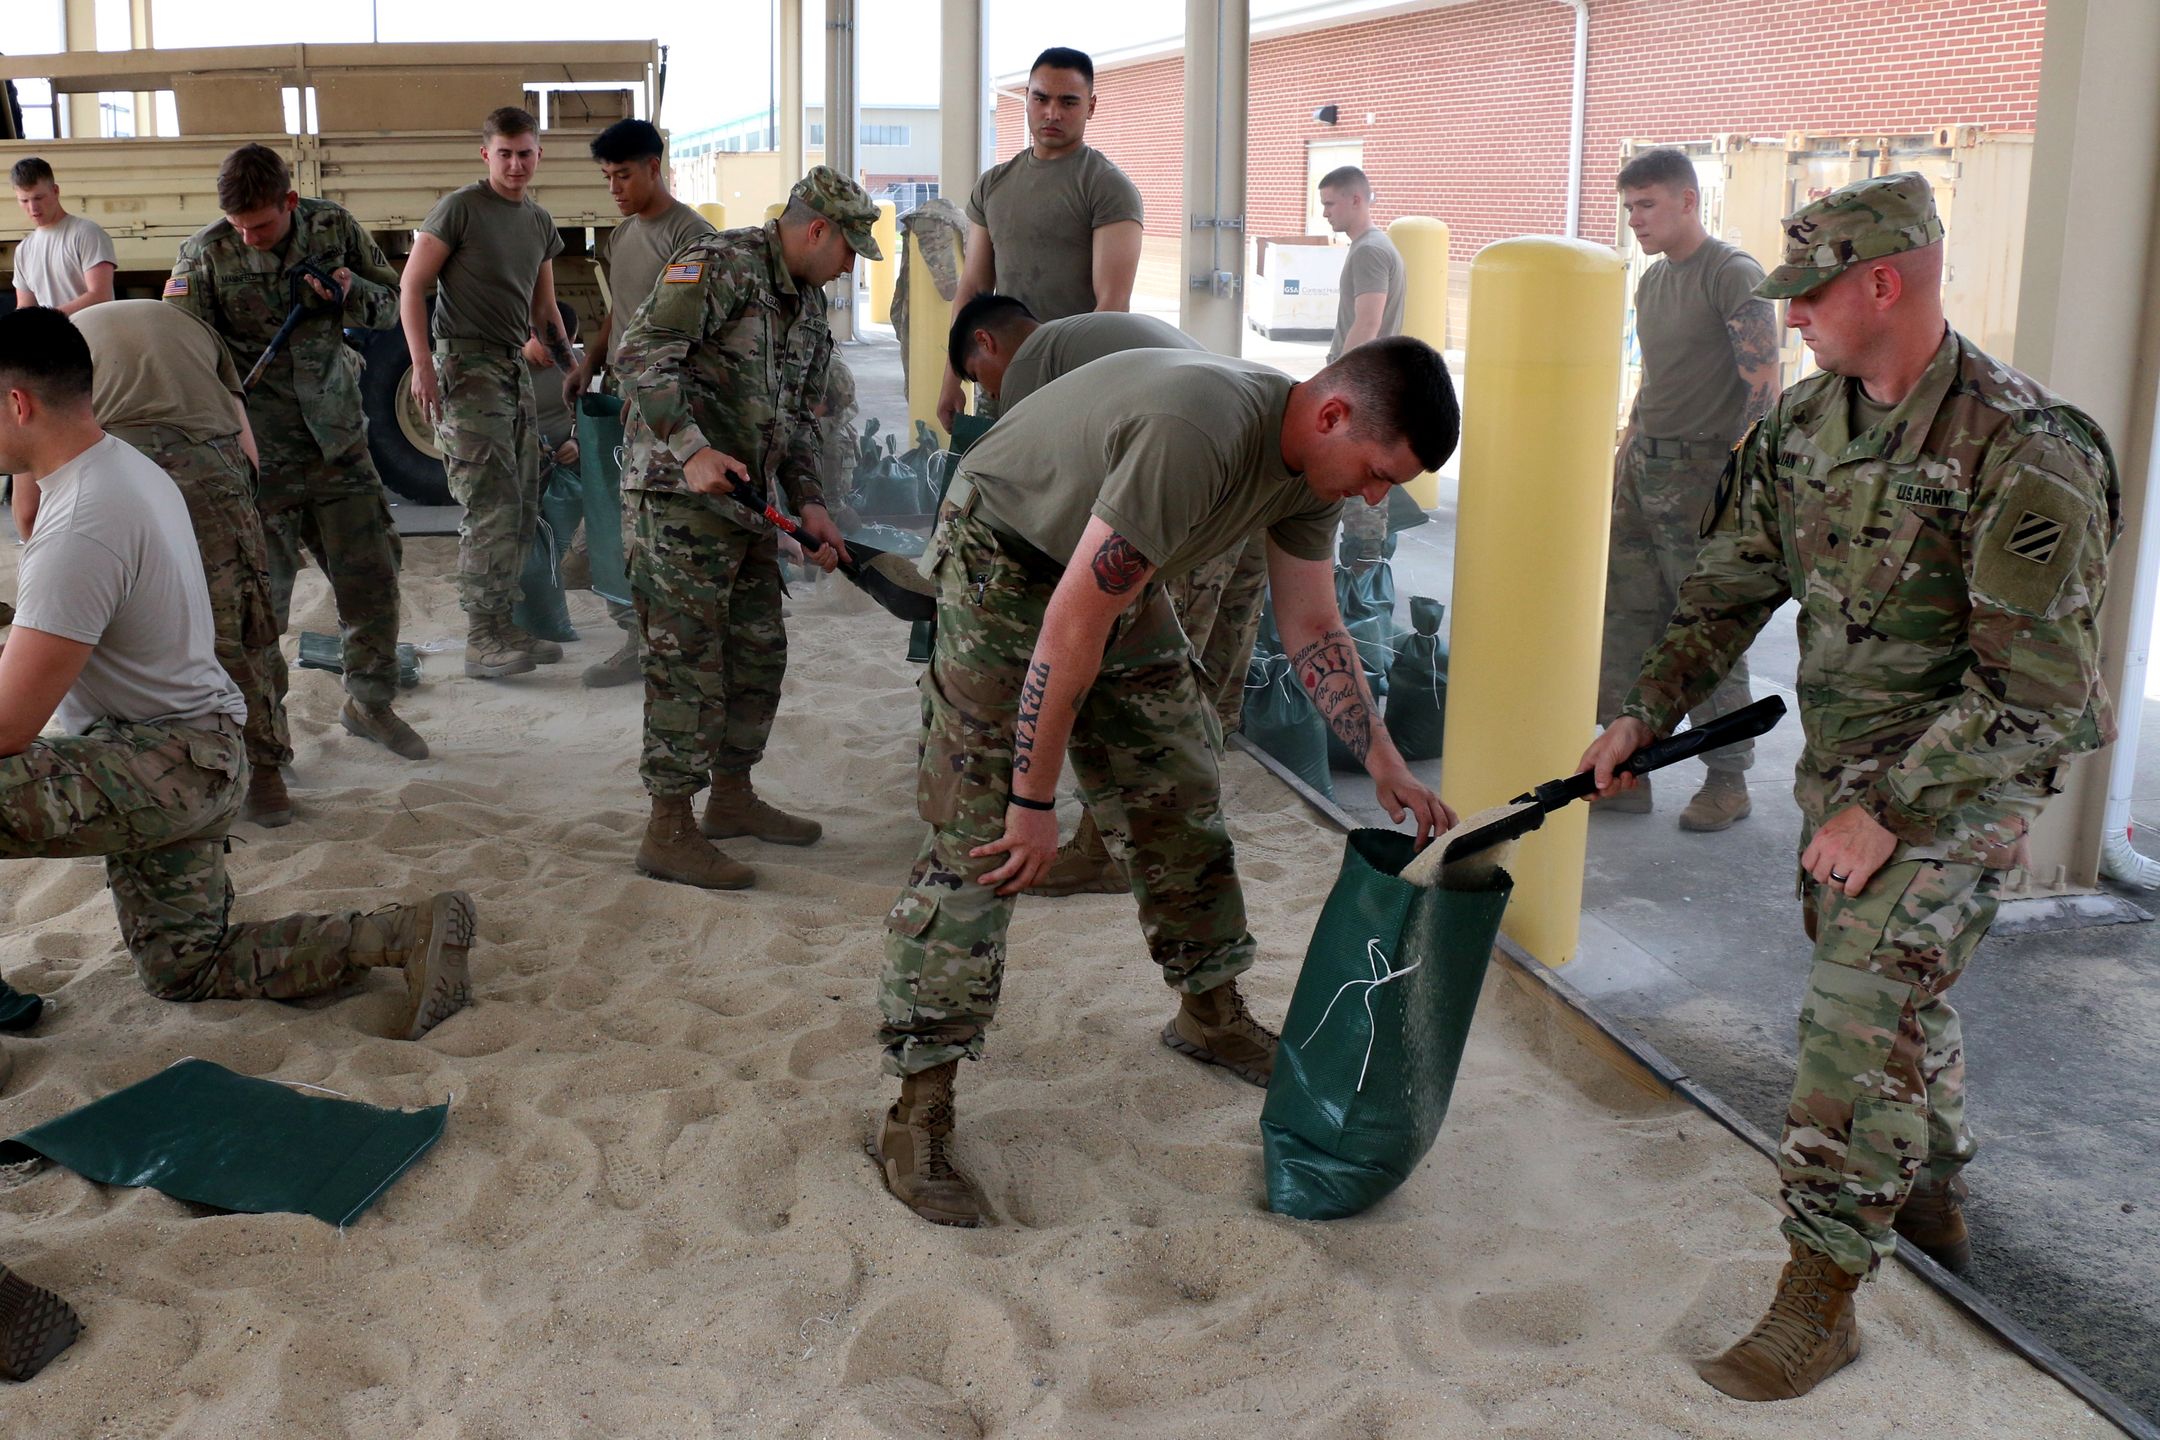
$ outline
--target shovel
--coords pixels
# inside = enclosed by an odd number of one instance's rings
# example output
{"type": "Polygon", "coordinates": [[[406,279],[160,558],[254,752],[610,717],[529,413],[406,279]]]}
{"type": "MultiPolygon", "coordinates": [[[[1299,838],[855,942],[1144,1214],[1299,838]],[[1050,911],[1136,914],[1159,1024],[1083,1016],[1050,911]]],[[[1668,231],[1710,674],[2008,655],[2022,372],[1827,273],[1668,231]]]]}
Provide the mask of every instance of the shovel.
{"type": "MultiPolygon", "coordinates": [[[[838,565],[844,575],[894,617],[911,622],[935,619],[938,604],[930,581],[922,576],[912,560],[851,541],[838,565]]],[[[802,534],[799,526],[768,503],[737,487],[726,492],[735,502],[756,513],[813,551],[821,543],[802,534]]]]}
{"type": "MultiPolygon", "coordinates": [[[[1479,885],[1507,860],[1512,842],[1540,827],[1548,814],[1596,792],[1594,772],[1585,771],[1546,782],[1509,802],[1472,815],[1432,843],[1399,872],[1402,879],[1417,886],[1450,888],[1479,885]]],[[[1641,776],[1698,755],[1767,733],[1786,713],[1782,697],[1770,696],[1639,750],[1615,771],[1641,776]]]]}
{"type": "Polygon", "coordinates": [[[243,392],[251,392],[267,368],[284,346],[290,335],[309,311],[308,297],[311,292],[306,288],[305,277],[313,276],[335,294],[339,283],[312,261],[304,259],[292,266],[288,272],[292,298],[290,311],[242,383],[243,392]]]}

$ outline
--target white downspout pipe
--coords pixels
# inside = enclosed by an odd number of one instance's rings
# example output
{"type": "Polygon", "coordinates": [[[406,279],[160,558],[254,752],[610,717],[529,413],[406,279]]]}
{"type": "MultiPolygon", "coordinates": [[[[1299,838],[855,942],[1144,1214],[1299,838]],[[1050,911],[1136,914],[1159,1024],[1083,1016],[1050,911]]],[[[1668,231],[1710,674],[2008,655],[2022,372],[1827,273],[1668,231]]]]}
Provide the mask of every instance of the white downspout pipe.
{"type": "Polygon", "coordinates": [[[1572,103],[1564,233],[1568,238],[1578,238],[1580,229],[1580,191],[1585,139],[1588,43],[1589,31],[1589,0],[1564,0],[1575,12],[1572,84],[1572,103]]]}
{"type": "MultiPolygon", "coordinates": [[[[2103,817],[2101,874],[2118,883],[2145,889],[2160,889],[2160,862],[2135,850],[2130,839],[2130,806],[2135,787],[2146,676],[2155,617],[2156,590],[2160,590],[2160,566],[2147,563],[2133,579],[2129,639],[2124,658],[2120,692],[2116,696],[2119,732],[2111,758],[2108,791],[2103,817]]],[[[2148,474],[2145,523],[2138,533],[2154,536],[2160,517],[2160,477],[2160,446],[2156,446],[2148,474]]],[[[2160,395],[2155,398],[2155,425],[2160,428],[2160,395]]]]}

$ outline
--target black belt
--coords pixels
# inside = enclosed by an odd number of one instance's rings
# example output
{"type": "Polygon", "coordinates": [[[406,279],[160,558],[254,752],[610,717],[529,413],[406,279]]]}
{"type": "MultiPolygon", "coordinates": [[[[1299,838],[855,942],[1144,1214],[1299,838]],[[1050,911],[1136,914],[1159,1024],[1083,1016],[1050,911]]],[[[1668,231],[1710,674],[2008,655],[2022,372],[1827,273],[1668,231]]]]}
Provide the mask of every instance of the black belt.
{"type": "Polygon", "coordinates": [[[1022,568],[1034,580],[1054,585],[1062,579],[1065,569],[1064,565],[1028,541],[1007,531],[993,523],[986,523],[1000,550],[1022,568]]]}

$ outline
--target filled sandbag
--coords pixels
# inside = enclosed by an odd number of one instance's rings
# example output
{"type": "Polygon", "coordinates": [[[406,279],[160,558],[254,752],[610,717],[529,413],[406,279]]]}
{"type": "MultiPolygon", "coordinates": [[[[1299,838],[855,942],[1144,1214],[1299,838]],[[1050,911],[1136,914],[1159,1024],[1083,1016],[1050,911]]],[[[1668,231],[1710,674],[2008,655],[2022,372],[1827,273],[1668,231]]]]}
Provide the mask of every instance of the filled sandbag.
{"type": "Polygon", "coordinates": [[[1411,598],[1412,633],[1400,640],[1390,673],[1385,718],[1388,733],[1406,760],[1434,759],[1442,753],[1447,685],[1448,649],[1439,632],[1445,610],[1439,601],[1428,597],[1411,598]]]}

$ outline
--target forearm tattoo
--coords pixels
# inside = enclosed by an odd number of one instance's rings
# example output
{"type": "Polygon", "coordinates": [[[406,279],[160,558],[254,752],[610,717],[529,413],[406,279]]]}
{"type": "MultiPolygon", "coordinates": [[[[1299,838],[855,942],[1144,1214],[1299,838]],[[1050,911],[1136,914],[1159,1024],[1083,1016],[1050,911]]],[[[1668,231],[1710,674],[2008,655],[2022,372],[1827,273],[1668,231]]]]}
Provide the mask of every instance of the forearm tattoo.
{"type": "Polygon", "coordinates": [[[1091,569],[1102,593],[1121,596],[1143,582],[1150,563],[1122,536],[1112,533],[1103,543],[1091,561],[1091,569]]]}
{"type": "Polygon", "coordinates": [[[1346,631],[1333,628],[1292,657],[1293,669],[1333,733],[1361,764],[1366,760],[1371,747],[1374,723],[1356,646],[1346,631]]]}
{"type": "Polygon", "coordinates": [[[1020,696],[1012,768],[1016,775],[1031,772],[1037,734],[1051,670],[1047,662],[1034,660],[1024,681],[1020,696]]]}
{"type": "Polygon", "coordinates": [[[549,323],[545,343],[556,364],[566,374],[575,367],[575,357],[567,338],[559,324],[549,323]]]}
{"type": "Polygon", "coordinates": [[[1755,301],[1725,322],[1737,369],[1747,388],[1745,416],[1750,421],[1767,413],[1779,393],[1777,324],[1774,305],[1768,301],[1755,301]]]}

